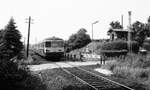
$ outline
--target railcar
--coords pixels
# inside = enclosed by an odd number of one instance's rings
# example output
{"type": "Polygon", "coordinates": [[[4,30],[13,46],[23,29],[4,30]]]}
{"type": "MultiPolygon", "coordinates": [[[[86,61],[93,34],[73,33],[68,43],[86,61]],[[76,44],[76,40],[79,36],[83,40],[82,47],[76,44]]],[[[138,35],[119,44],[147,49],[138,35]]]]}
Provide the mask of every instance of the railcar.
{"type": "Polygon", "coordinates": [[[49,60],[55,60],[56,62],[56,59],[59,60],[64,56],[64,40],[60,38],[56,37],[52,37],[45,39],[41,42],[35,45],[35,51],[40,55],[45,57],[49,60]]]}

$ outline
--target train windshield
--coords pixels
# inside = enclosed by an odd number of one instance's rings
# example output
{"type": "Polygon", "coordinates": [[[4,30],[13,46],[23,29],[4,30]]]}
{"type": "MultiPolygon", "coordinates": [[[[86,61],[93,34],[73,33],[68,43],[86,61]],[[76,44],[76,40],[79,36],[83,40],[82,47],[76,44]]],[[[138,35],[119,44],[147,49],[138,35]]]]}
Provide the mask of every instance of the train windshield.
{"type": "Polygon", "coordinates": [[[63,47],[64,45],[63,41],[47,41],[46,43],[45,41],[45,46],[48,47],[63,47]]]}
{"type": "Polygon", "coordinates": [[[51,47],[51,42],[45,42],[45,46],[47,47],[51,47]]]}
{"type": "Polygon", "coordinates": [[[63,47],[63,41],[52,41],[51,43],[51,47],[63,47]]]}

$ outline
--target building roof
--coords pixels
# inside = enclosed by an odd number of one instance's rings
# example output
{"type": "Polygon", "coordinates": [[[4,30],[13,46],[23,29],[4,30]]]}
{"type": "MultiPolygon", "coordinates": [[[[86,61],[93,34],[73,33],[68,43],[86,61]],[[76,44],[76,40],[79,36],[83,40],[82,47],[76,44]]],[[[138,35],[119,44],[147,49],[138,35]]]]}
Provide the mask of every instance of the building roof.
{"type": "Polygon", "coordinates": [[[44,40],[64,40],[62,39],[54,36],[52,37],[47,38],[44,40]]]}
{"type": "MultiPolygon", "coordinates": [[[[127,33],[128,31],[129,33],[129,29],[110,29],[108,32],[108,34],[114,32],[122,32],[127,33]]],[[[134,32],[132,31],[130,31],[130,32],[134,32]]]]}
{"type": "Polygon", "coordinates": [[[114,31],[124,32],[128,32],[130,30],[126,29],[111,29],[114,31]]]}

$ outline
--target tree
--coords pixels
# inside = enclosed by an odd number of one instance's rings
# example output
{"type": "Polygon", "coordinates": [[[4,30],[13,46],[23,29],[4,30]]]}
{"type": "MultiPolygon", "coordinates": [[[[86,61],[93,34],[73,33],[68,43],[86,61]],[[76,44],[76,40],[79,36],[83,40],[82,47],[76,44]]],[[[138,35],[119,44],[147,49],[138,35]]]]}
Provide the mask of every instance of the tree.
{"type": "Polygon", "coordinates": [[[79,30],[76,34],[72,34],[69,39],[68,42],[70,48],[71,46],[71,49],[76,49],[81,48],[85,46],[89,43],[91,42],[90,36],[87,34],[86,35],[87,30],[83,28],[79,29],[79,30]]]}
{"type": "Polygon", "coordinates": [[[147,22],[150,23],[150,17],[149,15],[147,22]]]}
{"type": "Polygon", "coordinates": [[[148,32],[147,35],[147,37],[150,37],[150,15],[147,21],[146,28],[148,32]]]}
{"type": "Polygon", "coordinates": [[[121,23],[117,21],[113,21],[110,23],[111,29],[122,29],[123,28],[121,24],[119,24],[121,23]]]}
{"type": "Polygon", "coordinates": [[[21,41],[19,40],[21,40],[21,36],[20,32],[16,29],[18,27],[14,25],[17,23],[15,23],[13,18],[11,18],[9,22],[6,26],[3,32],[3,36],[2,37],[3,41],[0,43],[4,45],[4,47],[2,48],[0,48],[3,54],[9,55],[8,56],[8,58],[11,58],[19,54],[23,48],[23,45],[21,41]]]}
{"type": "Polygon", "coordinates": [[[79,34],[86,34],[87,30],[83,28],[82,28],[76,33],[79,34]]]}
{"type": "Polygon", "coordinates": [[[133,35],[135,36],[132,36],[134,40],[138,41],[139,45],[141,46],[143,43],[145,39],[149,34],[150,33],[148,24],[145,24],[139,21],[136,21],[136,22],[132,24],[131,30],[133,31],[133,35]]]}

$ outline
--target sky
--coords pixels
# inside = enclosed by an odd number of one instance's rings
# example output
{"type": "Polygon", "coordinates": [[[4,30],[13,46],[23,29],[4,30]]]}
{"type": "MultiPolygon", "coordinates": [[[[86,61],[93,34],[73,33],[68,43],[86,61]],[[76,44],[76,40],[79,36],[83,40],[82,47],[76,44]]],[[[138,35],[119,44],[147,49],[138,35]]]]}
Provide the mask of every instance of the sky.
{"type": "Polygon", "coordinates": [[[148,0],[0,0],[0,12],[1,10],[0,19],[0,29],[4,28],[7,24],[10,18],[13,17],[15,20],[17,28],[21,33],[22,35],[22,41],[27,41],[27,37],[28,25],[26,18],[27,19],[30,15],[33,20],[32,20],[30,36],[30,43],[36,43],[46,38],[54,36],[59,37],[65,40],[68,40],[71,35],[77,32],[80,28],[84,28],[87,30],[87,34],[91,35],[92,27],[92,23],[98,20],[99,22],[93,25],[94,36],[94,39],[99,39],[110,38],[107,36],[107,32],[110,27],[110,25],[109,25],[111,21],[117,21],[121,22],[121,15],[123,15],[123,18],[124,28],[126,28],[128,24],[128,11],[132,11],[132,17],[131,22],[133,23],[138,20],[144,23],[146,23],[148,18],[150,15],[150,4],[149,6],[150,1],[148,0]]]}

